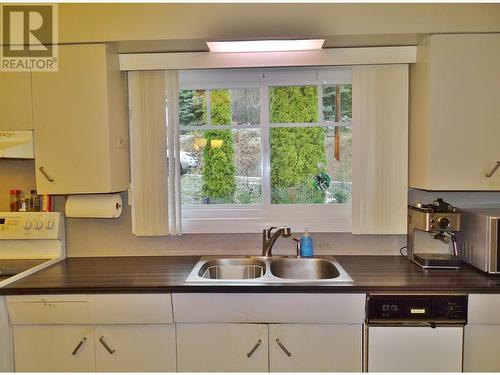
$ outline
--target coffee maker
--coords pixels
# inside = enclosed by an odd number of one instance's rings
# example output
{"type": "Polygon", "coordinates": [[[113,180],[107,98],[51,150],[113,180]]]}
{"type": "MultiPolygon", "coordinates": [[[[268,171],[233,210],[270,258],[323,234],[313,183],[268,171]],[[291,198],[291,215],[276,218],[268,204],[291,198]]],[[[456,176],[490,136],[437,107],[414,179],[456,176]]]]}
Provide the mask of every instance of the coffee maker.
{"type": "Polygon", "coordinates": [[[417,203],[408,207],[408,246],[407,257],[413,262],[426,269],[442,268],[455,269],[460,268],[461,262],[458,252],[456,238],[454,232],[460,231],[461,219],[461,215],[458,209],[438,198],[431,204],[425,204],[417,203]]]}

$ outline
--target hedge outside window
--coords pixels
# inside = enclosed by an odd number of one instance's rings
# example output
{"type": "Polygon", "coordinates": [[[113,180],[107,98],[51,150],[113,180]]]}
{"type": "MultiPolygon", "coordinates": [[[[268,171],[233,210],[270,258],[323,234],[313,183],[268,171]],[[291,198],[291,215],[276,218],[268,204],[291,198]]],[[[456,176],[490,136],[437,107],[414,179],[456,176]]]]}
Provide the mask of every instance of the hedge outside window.
{"type": "Polygon", "coordinates": [[[257,87],[221,88],[204,88],[179,91],[179,119],[181,130],[181,185],[183,206],[286,204],[342,204],[351,202],[351,133],[352,89],[350,84],[324,85],[281,85],[261,84],[257,87]],[[268,102],[260,104],[266,97],[268,102]]]}

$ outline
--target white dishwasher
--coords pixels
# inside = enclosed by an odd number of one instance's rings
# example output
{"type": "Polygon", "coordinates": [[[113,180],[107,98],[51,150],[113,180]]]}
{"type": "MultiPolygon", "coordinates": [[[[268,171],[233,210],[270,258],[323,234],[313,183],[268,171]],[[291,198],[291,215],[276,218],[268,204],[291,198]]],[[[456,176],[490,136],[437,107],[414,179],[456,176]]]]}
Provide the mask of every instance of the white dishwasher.
{"type": "Polygon", "coordinates": [[[365,325],[365,351],[364,370],[370,372],[461,372],[463,367],[463,337],[464,327],[467,321],[467,295],[372,295],[367,296],[367,317],[365,325]]]}

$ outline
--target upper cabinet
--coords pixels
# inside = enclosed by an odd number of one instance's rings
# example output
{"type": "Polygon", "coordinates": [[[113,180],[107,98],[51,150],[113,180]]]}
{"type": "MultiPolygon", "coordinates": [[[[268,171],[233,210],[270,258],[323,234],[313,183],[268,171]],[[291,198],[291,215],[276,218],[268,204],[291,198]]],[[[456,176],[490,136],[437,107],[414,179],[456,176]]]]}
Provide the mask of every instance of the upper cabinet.
{"type": "Polygon", "coordinates": [[[31,88],[31,81],[30,72],[0,72],[0,131],[29,130],[33,129],[32,107],[31,88]]]}
{"type": "Polygon", "coordinates": [[[500,161],[500,34],[471,34],[467,35],[432,35],[417,46],[417,62],[410,69],[410,110],[409,187],[427,190],[500,190],[500,168],[492,175],[488,177],[500,161]]]}
{"type": "Polygon", "coordinates": [[[129,182],[127,108],[125,74],[119,71],[117,54],[111,52],[109,46],[102,44],[88,44],[84,45],[59,45],[59,71],[54,73],[36,72],[31,73],[35,146],[36,180],[38,194],[106,193],[127,190],[129,182]]]}

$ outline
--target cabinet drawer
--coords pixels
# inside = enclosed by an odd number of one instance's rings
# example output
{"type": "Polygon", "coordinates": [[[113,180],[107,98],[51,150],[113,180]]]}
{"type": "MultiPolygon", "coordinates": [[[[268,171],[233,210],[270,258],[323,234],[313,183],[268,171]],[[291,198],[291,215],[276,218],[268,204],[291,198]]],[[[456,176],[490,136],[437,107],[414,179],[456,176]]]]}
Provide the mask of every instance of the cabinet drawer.
{"type": "Polygon", "coordinates": [[[87,303],[85,296],[73,295],[71,296],[17,296],[7,297],[7,307],[12,324],[89,324],[89,317],[87,303]]]}
{"type": "Polygon", "coordinates": [[[173,302],[175,322],[231,322],[294,323],[362,323],[364,320],[365,294],[269,294],[255,293],[243,294],[192,293],[188,294],[173,294],[173,302]]]}
{"type": "Polygon", "coordinates": [[[500,314],[497,312],[500,311],[500,295],[492,294],[470,294],[468,301],[468,324],[500,324],[500,314]]]}
{"type": "Polygon", "coordinates": [[[89,312],[91,322],[97,324],[128,324],[139,323],[148,324],[173,323],[172,304],[171,294],[99,294],[97,295],[88,295],[89,312]]]}

